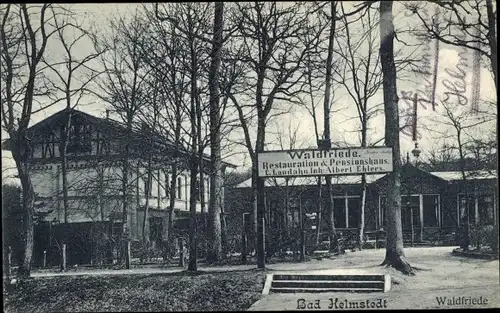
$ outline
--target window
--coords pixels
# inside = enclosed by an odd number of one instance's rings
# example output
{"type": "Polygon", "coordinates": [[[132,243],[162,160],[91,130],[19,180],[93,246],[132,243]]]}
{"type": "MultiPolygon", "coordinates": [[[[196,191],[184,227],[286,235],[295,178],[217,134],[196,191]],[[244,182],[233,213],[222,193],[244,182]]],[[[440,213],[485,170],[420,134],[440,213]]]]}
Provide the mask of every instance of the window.
{"type": "Polygon", "coordinates": [[[182,199],[182,181],[181,177],[178,177],[177,182],[177,191],[176,198],[178,199],[182,199]]]}
{"type": "Polygon", "coordinates": [[[143,179],[144,181],[144,188],[145,196],[152,196],[152,175],[149,173],[147,173],[143,179]]]}
{"type": "Polygon", "coordinates": [[[166,171],[165,173],[165,185],[164,189],[165,191],[165,195],[168,199],[170,196],[170,186],[169,175],[166,171]]]}
{"type": "MultiPolygon", "coordinates": [[[[91,130],[90,125],[83,125],[80,121],[74,120],[71,124],[69,134],[67,152],[91,152],[91,130]]],[[[62,132],[65,130],[62,128],[62,132]]]]}
{"type": "Polygon", "coordinates": [[[380,197],[379,220],[379,227],[385,227],[386,225],[386,206],[387,198],[385,197],[380,197]]]}
{"type": "Polygon", "coordinates": [[[361,211],[361,199],[359,198],[348,198],[348,223],[347,227],[351,228],[355,228],[359,227],[361,211]]]}
{"type": "Polygon", "coordinates": [[[458,198],[459,204],[459,219],[460,223],[464,222],[468,212],[469,222],[471,224],[475,222],[475,216],[476,218],[475,209],[475,199],[473,195],[471,194],[470,193],[467,202],[464,194],[459,194],[458,198]],[[466,211],[466,205],[468,209],[466,211]]]}
{"type": "Polygon", "coordinates": [[[485,195],[482,195],[478,196],[478,205],[479,223],[485,225],[492,225],[494,222],[494,218],[493,214],[494,206],[493,196],[485,195]]]}
{"type": "Polygon", "coordinates": [[[41,148],[42,158],[54,157],[55,147],[55,142],[54,133],[50,133],[50,134],[45,133],[44,135],[43,133],[43,139],[41,144],[41,148]]]}
{"type": "Polygon", "coordinates": [[[195,184],[196,200],[199,201],[200,201],[201,197],[201,190],[200,181],[201,180],[197,179],[195,184]]]}
{"type": "Polygon", "coordinates": [[[423,227],[439,227],[439,195],[423,195],[423,227]]]}
{"type": "Polygon", "coordinates": [[[401,206],[402,226],[403,230],[411,230],[411,228],[420,228],[420,197],[417,195],[412,195],[409,197],[406,195],[401,195],[401,206]]]}
{"type": "Polygon", "coordinates": [[[124,223],[120,222],[113,221],[112,224],[112,230],[111,228],[112,235],[113,237],[118,238],[120,237],[123,231],[123,224],[124,223]]]}
{"type": "Polygon", "coordinates": [[[334,211],[335,227],[338,228],[346,228],[346,207],[345,198],[334,198],[334,211]]]}
{"type": "Polygon", "coordinates": [[[298,208],[292,208],[292,222],[293,227],[298,228],[300,227],[300,213],[298,208]]]}

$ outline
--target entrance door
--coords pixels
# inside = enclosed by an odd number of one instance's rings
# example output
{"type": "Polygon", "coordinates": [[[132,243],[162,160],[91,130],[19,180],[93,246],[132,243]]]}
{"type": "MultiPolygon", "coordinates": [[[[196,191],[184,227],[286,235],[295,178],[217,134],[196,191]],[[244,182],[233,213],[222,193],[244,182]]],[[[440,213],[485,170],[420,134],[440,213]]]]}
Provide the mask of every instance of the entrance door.
{"type": "Polygon", "coordinates": [[[407,231],[410,232],[412,228],[412,222],[413,224],[413,228],[416,234],[420,229],[420,205],[419,196],[417,195],[413,196],[407,197],[409,196],[401,196],[402,220],[402,227],[403,231],[407,231]],[[411,219],[413,214],[413,220],[411,219]]]}

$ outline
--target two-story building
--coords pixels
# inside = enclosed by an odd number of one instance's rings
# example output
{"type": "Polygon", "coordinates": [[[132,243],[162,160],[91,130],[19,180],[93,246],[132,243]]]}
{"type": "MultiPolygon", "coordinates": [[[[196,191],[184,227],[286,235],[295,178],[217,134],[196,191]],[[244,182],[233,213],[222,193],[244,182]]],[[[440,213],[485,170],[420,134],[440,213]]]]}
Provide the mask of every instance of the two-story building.
{"type": "MultiPolygon", "coordinates": [[[[96,262],[97,248],[106,250],[106,255],[111,259],[110,252],[117,247],[123,227],[123,208],[124,194],[123,181],[125,146],[129,147],[128,152],[127,213],[131,239],[134,247],[139,247],[145,233],[152,244],[153,250],[159,252],[161,242],[164,237],[167,224],[173,161],[176,154],[177,172],[173,213],[176,236],[186,230],[189,213],[190,181],[188,169],[189,151],[183,145],[177,151],[172,140],[140,127],[128,133],[124,125],[108,117],[101,118],[76,110],[62,110],[34,125],[28,131],[31,141],[31,178],[35,193],[36,212],[43,215],[35,230],[35,262],[41,263],[45,250],[50,263],[58,264],[61,242],[67,243],[69,265],[96,262]],[[67,168],[68,209],[64,210],[63,191],[62,159],[60,153],[61,135],[70,116],[71,120],[66,156],[67,168]],[[143,229],[146,203],[148,203],[148,218],[143,229]]],[[[199,192],[200,180],[197,180],[197,213],[207,208],[209,197],[209,156],[203,155],[204,196],[199,192]]],[[[225,168],[231,164],[223,162],[223,175],[225,168]]],[[[8,142],[3,146],[8,149],[8,142]]]]}

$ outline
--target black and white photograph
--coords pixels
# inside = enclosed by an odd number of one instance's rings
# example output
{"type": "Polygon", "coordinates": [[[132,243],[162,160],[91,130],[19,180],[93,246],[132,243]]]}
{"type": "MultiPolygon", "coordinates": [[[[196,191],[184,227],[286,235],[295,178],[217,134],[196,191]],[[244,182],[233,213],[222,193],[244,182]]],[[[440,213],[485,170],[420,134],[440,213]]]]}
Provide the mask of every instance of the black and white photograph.
{"type": "Polygon", "coordinates": [[[497,3],[493,0],[426,0],[418,1],[298,1],[74,3],[0,3],[0,66],[3,311],[8,313],[83,312],[112,312],[457,309],[500,308],[497,65],[497,3]]]}

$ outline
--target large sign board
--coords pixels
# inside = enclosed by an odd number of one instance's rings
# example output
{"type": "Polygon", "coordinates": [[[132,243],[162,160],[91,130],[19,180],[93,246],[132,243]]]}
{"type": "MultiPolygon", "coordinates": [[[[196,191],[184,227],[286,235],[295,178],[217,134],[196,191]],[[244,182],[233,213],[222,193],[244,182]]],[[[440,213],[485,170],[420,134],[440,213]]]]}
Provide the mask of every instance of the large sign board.
{"type": "Polygon", "coordinates": [[[302,176],[337,175],[348,175],[371,174],[393,172],[392,148],[388,147],[377,147],[375,148],[349,148],[322,150],[309,149],[305,150],[267,151],[258,154],[258,173],[259,177],[279,177],[302,176]]]}

